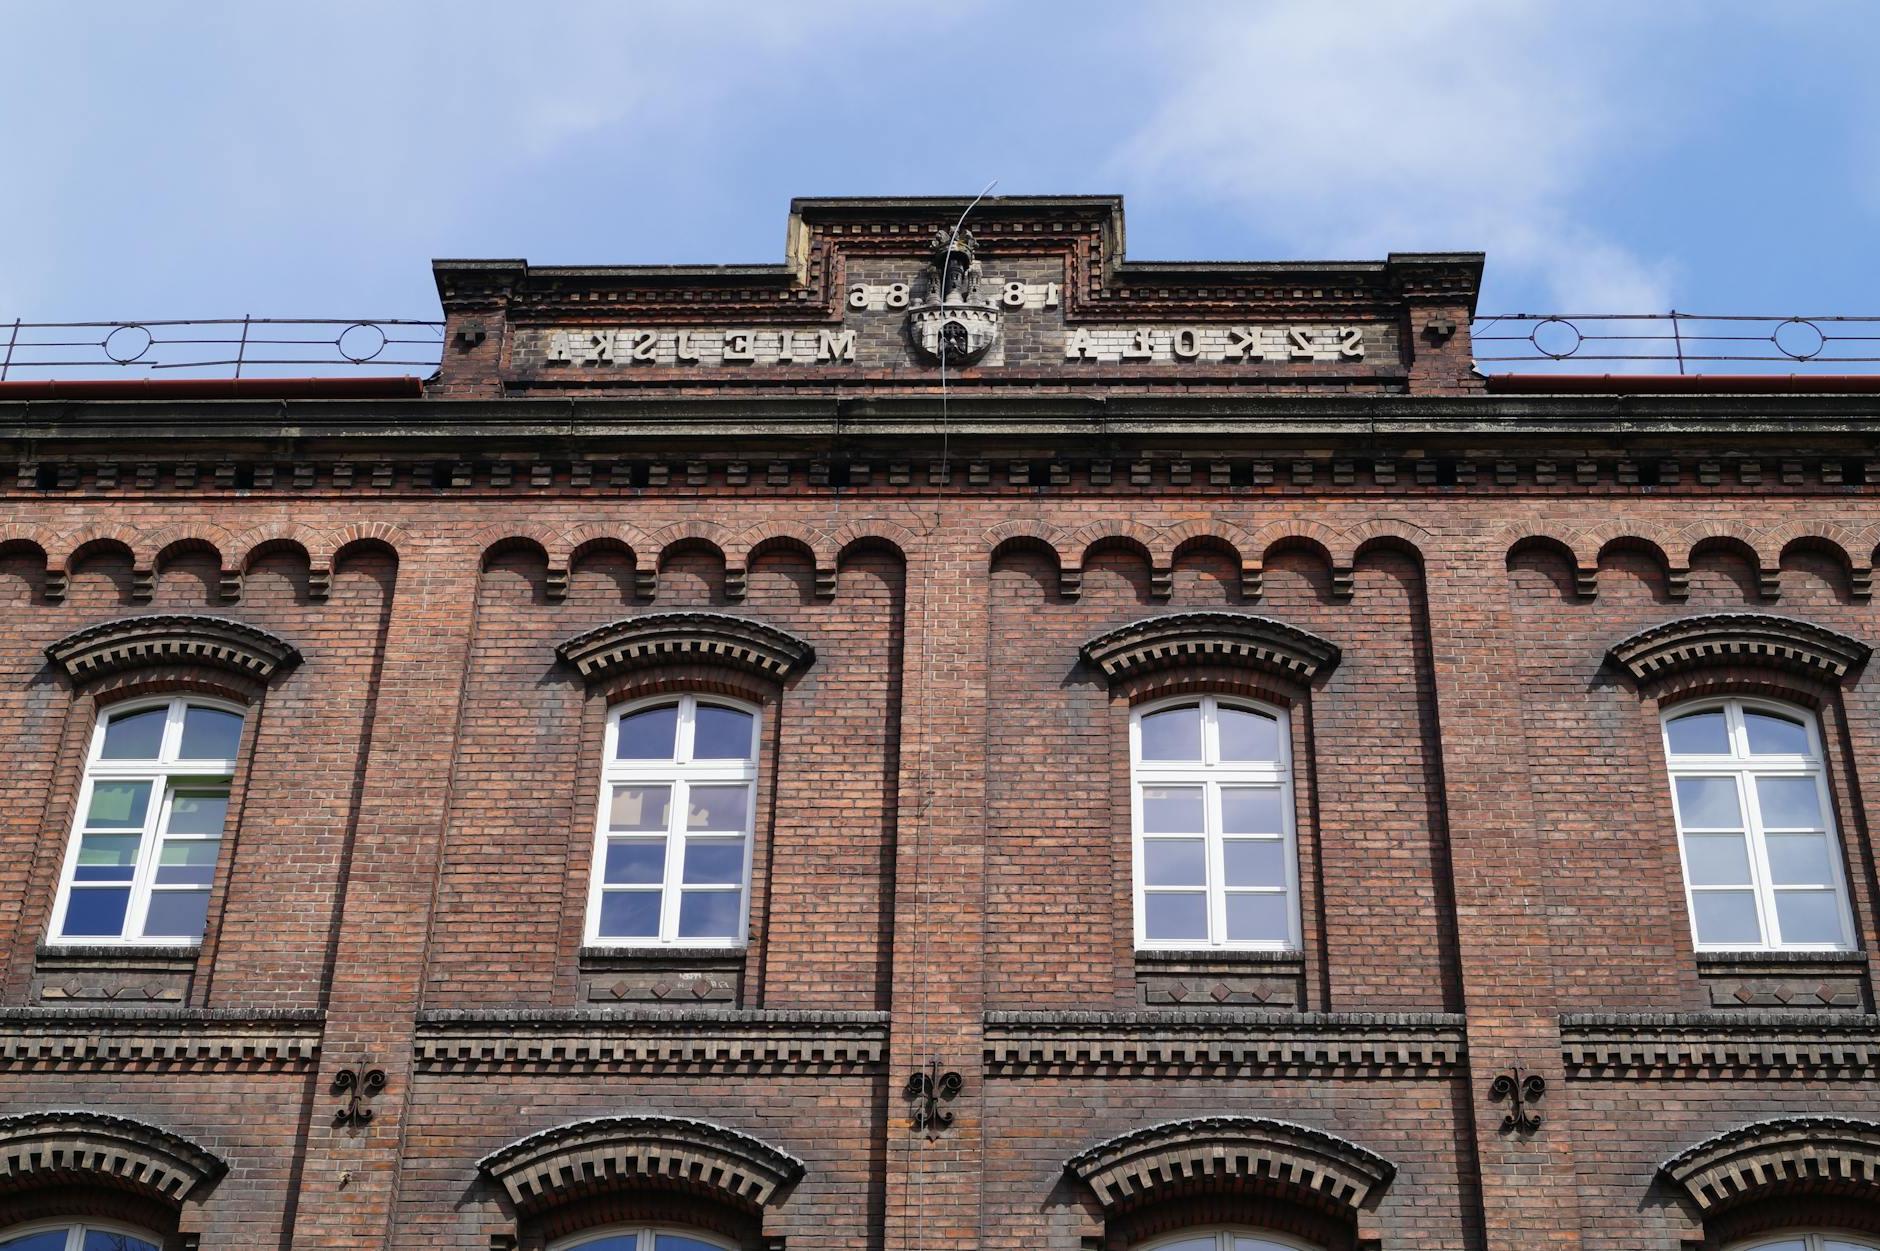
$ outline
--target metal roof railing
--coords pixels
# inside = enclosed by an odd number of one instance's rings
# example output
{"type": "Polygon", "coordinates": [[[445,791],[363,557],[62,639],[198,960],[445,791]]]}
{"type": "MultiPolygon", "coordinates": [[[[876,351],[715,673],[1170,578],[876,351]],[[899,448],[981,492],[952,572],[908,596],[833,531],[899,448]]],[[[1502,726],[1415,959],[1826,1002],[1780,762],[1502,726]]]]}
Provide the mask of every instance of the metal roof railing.
{"type": "Polygon", "coordinates": [[[80,379],[161,376],[170,371],[189,371],[182,376],[250,378],[344,374],[364,369],[401,374],[435,372],[442,356],[444,322],[406,319],[243,318],[224,319],[70,322],[0,322],[0,381],[34,378],[80,379]]]}
{"type": "Polygon", "coordinates": [[[1663,313],[1623,314],[1487,314],[1476,316],[1470,328],[1475,360],[1486,372],[1507,372],[1510,366],[1537,366],[1544,370],[1557,366],[1607,365],[1611,372],[1637,372],[1644,366],[1674,367],[1676,373],[1766,372],[1880,373],[1880,316],[1773,316],[1693,314],[1674,310],[1663,313]],[[1725,372],[1711,367],[1725,362],[1733,367],[1725,372]]]}

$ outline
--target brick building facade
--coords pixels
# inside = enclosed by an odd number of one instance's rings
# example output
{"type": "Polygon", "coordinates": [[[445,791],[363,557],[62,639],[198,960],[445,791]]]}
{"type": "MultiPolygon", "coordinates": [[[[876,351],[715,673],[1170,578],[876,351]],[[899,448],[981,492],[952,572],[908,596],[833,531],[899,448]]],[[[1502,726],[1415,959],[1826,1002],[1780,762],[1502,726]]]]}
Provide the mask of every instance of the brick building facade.
{"type": "Polygon", "coordinates": [[[17,468],[0,509],[0,695],[11,746],[0,819],[0,1248],[87,1246],[80,1225],[208,1249],[678,1247],[824,1249],[1278,1247],[1627,1251],[1880,1244],[1880,1036],[1870,969],[1880,898],[1866,814],[1875,799],[1873,391],[1860,380],[1486,379],[1471,366],[1477,254],[1397,255],[1380,263],[1127,264],[1118,201],[1059,199],[960,201],[798,202],[784,266],[539,268],[518,261],[437,263],[446,354],[420,396],[371,383],[0,387],[0,437],[17,468]]]}

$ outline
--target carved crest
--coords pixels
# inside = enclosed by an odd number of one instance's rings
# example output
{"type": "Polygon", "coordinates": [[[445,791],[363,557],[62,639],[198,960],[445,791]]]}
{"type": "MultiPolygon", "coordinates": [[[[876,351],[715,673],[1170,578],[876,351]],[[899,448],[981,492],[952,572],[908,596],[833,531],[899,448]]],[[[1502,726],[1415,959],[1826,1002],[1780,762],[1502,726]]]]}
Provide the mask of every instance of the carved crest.
{"type": "Polygon", "coordinates": [[[928,359],[948,365],[964,365],[980,359],[997,340],[1002,329],[1003,314],[992,302],[978,300],[977,294],[983,271],[976,254],[976,242],[970,231],[937,230],[932,240],[931,255],[925,274],[924,302],[908,311],[908,331],[915,348],[928,359]]]}

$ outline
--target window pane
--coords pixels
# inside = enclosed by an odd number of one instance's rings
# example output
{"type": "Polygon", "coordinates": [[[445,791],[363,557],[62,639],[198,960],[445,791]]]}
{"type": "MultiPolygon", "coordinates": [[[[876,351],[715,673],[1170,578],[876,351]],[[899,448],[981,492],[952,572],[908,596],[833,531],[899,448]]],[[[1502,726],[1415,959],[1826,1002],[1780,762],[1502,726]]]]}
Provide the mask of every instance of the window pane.
{"type": "Polygon", "coordinates": [[[131,760],[154,759],[159,755],[168,713],[167,707],[159,707],[118,715],[108,720],[100,758],[111,760],[131,760]]]}
{"type": "Polygon", "coordinates": [[[1219,733],[1219,756],[1222,761],[1278,761],[1280,757],[1279,727],[1275,717],[1221,705],[1217,710],[1219,733]]]}
{"type": "Polygon", "coordinates": [[[1827,837],[1822,834],[1770,834],[1766,839],[1772,882],[1776,885],[1800,885],[1823,886],[1832,884],[1835,880],[1831,864],[1827,837]]]}
{"type": "Polygon", "coordinates": [[[679,921],[679,936],[683,938],[736,938],[739,933],[742,891],[686,891],[682,894],[679,921]]]}
{"type": "Polygon", "coordinates": [[[647,785],[631,784],[615,786],[613,791],[609,819],[609,828],[613,830],[650,830],[663,831],[667,828],[670,788],[665,785],[647,785]]]}
{"type": "Polygon", "coordinates": [[[104,936],[121,937],[129,895],[129,887],[108,888],[75,888],[71,890],[61,936],[70,937],[104,936]]]}
{"type": "Polygon", "coordinates": [[[661,893],[657,891],[606,891],[602,896],[598,935],[605,938],[630,938],[655,937],[658,933],[661,893]]]}
{"type": "Polygon", "coordinates": [[[1144,786],[1142,790],[1142,805],[1143,827],[1145,833],[1201,833],[1205,831],[1202,787],[1172,787],[1144,786]]]}
{"type": "Polygon", "coordinates": [[[240,715],[213,708],[191,706],[185,710],[182,736],[179,750],[180,758],[188,760],[231,760],[236,756],[243,720],[240,715]]]}
{"type": "Polygon", "coordinates": [[[1144,883],[1151,886],[1185,886],[1204,887],[1206,883],[1205,841],[1201,839],[1146,839],[1144,843],[1144,883]]]}
{"type": "Polygon", "coordinates": [[[703,831],[743,832],[747,828],[750,790],[746,784],[723,786],[693,786],[688,794],[687,829],[703,831]]]}
{"type": "Polygon", "coordinates": [[[137,855],[141,840],[139,834],[84,834],[81,839],[77,863],[74,872],[74,881],[130,881],[134,874],[137,855]]]}
{"type": "Polygon", "coordinates": [[[1146,761],[1174,761],[1197,762],[1201,761],[1201,713],[1198,705],[1165,710],[1141,717],[1140,724],[1141,758],[1146,761]]]}
{"type": "Polygon", "coordinates": [[[1279,840],[1228,839],[1223,845],[1225,885],[1229,887],[1283,887],[1286,883],[1285,845],[1279,840]]]}
{"type": "Polygon", "coordinates": [[[673,1233],[659,1233],[655,1235],[654,1251],[721,1251],[716,1245],[702,1240],[673,1233]]]}
{"type": "Polygon", "coordinates": [[[675,704],[644,710],[622,718],[619,723],[616,758],[624,760],[669,760],[674,757],[675,737],[679,707],[675,704]]]}
{"type": "Polygon", "coordinates": [[[1669,721],[1666,726],[1668,749],[1673,755],[1731,755],[1725,712],[1719,709],[1683,716],[1669,721]]]}
{"type": "Polygon", "coordinates": [[[167,832],[182,834],[220,834],[224,828],[229,796],[225,793],[201,792],[180,792],[173,795],[167,832]]]}
{"type": "Polygon", "coordinates": [[[1731,885],[1746,886],[1751,884],[1750,864],[1744,834],[1691,834],[1685,836],[1686,865],[1690,883],[1694,885],[1731,885]]]}
{"type": "Polygon", "coordinates": [[[46,1231],[0,1241],[0,1251],[65,1251],[69,1230],[62,1230],[46,1231]]]}
{"type": "Polygon", "coordinates": [[[754,716],[741,710],[701,704],[697,707],[694,730],[693,759],[749,759],[752,753],[754,716]]]}
{"type": "Polygon", "coordinates": [[[1226,787],[1221,790],[1222,830],[1226,834],[1281,833],[1284,829],[1280,790],[1276,787],[1226,787]]]}
{"type": "Polygon", "coordinates": [[[1812,777],[1771,777],[1759,776],[1754,779],[1763,825],[1768,828],[1822,828],[1817,781],[1812,777]]]}
{"type": "Polygon", "coordinates": [[[156,1244],[134,1236],[94,1230],[87,1230],[83,1244],[83,1251],[160,1251],[156,1244]]]}
{"type": "Polygon", "coordinates": [[[1290,910],[1289,896],[1282,893],[1243,894],[1231,893],[1226,896],[1226,918],[1227,938],[1231,941],[1285,942],[1290,936],[1289,914],[1290,910]]]}
{"type": "Polygon", "coordinates": [[[1811,755],[1806,726],[1794,720],[1760,712],[1746,711],[1745,720],[1749,749],[1754,755],[1811,755]]]}
{"type": "Polygon", "coordinates": [[[689,884],[742,884],[744,868],[744,840],[739,838],[732,840],[708,839],[687,839],[682,879],[689,884]]]}
{"type": "Polygon", "coordinates": [[[146,936],[199,939],[204,931],[209,892],[205,890],[185,890],[181,891],[158,891],[151,894],[144,930],[146,936]]]}
{"type": "Polygon", "coordinates": [[[1701,891],[1692,895],[1698,941],[1711,944],[1734,943],[1757,944],[1762,940],[1753,895],[1748,891],[1701,891]]]}
{"type": "Polygon", "coordinates": [[[612,885],[637,884],[657,884],[663,882],[666,842],[662,840],[610,840],[606,846],[603,882],[612,885]]]}
{"type": "Polygon", "coordinates": [[[1145,937],[1152,941],[1207,941],[1206,897],[1203,893],[1154,893],[1144,895],[1145,937]]]}
{"type": "Polygon", "coordinates": [[[1235,1235],[1232,1243],[1234,1251],[1295,1251],[1291,1246],[1258,1237],[1235,1235]]]}
{"type": "MultiPolygon", "coordinates": [[[[574,1251],[634,1251],[637,1244],[637,1233],[623,1233],[603,1237],[575,1244],[574,1251]]],[[[661,1251],[657,1245],[655,1251],[661,1251]]]]}
{"type": "Polygon", "coordinates": [[[1839,904],[1835,892],[1823,890],[1801,891],[1779,890],[1774,893],[1780,941],[1785,944],[1839,944],[1842,940],[1839,904]]]}
{"type": "Polygon", "coordinates": [[[1741,828],[1742,824],[1735,779],[1727,777],[1684,777],[1676,779],[1679,815],[1684,826],[1703,828],[1741,828]]]}
{"type": "Polygon", "coordinates": [[[1185,1238],[1174,1241],[1157,1244],[1155,1251],[1214,1251],[1218,1241],[1211,1235],[1185,1238]]]}
{"type": "Polygon", "coordinates": [[[220,846],[220,839],[191,839],[187,840],[166,840],[160,851],[155,881],[158,885],[194,885],[207,886],[212,883],[220,846]]]}
{"type": "Polygon", "coordinates": [[[101,780],[94,784],[86,825],[92,828],[121,828],[140,829],[144,824],[152,784],[147,781],[123,781],[101,780]]]}

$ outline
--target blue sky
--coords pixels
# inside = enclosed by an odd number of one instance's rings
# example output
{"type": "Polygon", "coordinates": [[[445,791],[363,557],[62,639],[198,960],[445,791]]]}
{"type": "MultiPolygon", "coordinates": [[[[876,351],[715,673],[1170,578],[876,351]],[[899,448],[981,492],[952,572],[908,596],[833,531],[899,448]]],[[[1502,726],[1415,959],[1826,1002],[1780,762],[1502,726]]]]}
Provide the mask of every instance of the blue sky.
{"type": "Polygon", "coordinates": [[[1123,193],[1130,255],[1137,259],[1370,258],[1391,250],[1478,248],[1490,253],[1484,310],[1880,313],[1880,6],[1867,0],[1654,0],[1162,3],[858,0],[628,3],[36,3],[0,0],[0,93],[10,186],[0,200],[0,317],[32,320],[254,315],[432,317],[431,256],[522,256],[539,263],[779,261],[791,195],[971,194],[995,177],[1001,193],[1123,193]]]}

